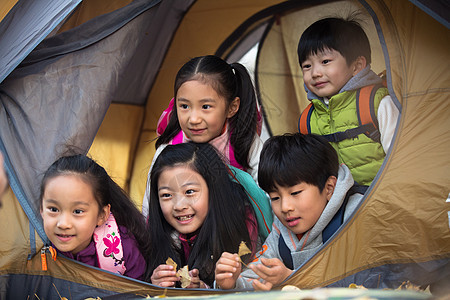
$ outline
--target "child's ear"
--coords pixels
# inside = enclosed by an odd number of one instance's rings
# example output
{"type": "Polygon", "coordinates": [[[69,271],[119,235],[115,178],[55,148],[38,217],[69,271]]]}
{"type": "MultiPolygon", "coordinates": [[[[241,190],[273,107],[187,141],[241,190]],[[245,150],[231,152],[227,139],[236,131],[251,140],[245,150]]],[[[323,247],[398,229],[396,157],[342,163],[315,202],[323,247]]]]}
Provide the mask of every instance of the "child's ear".
{"type": "Polygon", "coordinates": [[[97,226],[101,226],[102,225],[106,222],[109,217],[110,213],[110,204],[104,206],[99,213],[98,222],[97,221],[97,226]]]}
{"type": "Polygon", "coordinates": [[[362,70],[367,66],[367,62],[365,57],[364,56],[360,56],[358,57],[357,57],[355,61],[354,61],[352,65],[353,71],[353,76],[354,76],[362,70]]]}
{"type": "Polygon", "coordinates": [[[240,105],[240,98],[238,97],[236,97],[230,104],[228,108],[228,111],[227,118],[231,118],[232,117],[238,112],[240,105]]]}
{"type": "Polygon", "coordinates": [[[328,202],[331,198],[334,192],[336,186],[337,178],[334,176],[330,176],[327,180],[325,186],[326,196],[328,202]]]}

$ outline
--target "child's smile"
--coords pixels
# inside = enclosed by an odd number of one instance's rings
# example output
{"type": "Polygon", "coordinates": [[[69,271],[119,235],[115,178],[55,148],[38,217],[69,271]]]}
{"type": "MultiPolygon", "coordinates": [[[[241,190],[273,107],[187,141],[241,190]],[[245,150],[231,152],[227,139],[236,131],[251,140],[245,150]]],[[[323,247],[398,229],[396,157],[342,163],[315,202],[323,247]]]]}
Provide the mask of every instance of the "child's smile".
{"type": "Polygon", "coordinates": [[[93,233],[97,225],[103,224],[104,220],[104,210],[100,211],[98,202],[95,199],[90,185],[85,182],[77,175],[62,175],[51,179],[47,182],[44,193],[43,198],[41,214],[43,218],[45,232],[52,243],[62,252],[69,252],[76,254],[87,247],[92,240],[93,233]]]}
{"type": "Polygon", "coordinates": [[[59,234],[56,233],[55,235],[56,235],[58,239],[62,242],[69,242],[74,236],[75,238],[75,235],[59,234]]]}
{"type": "Polygon", "coordinates": [[[336,50],[325,50],[309,56],[301,65],[305,84],[310,91],[320,97],[327,97],[329,98],[337,94],[342,88],[353,76],[357,74],[359,70],[355,69],[354,63],[347,65],[346,59],[336,50]]]}
{"type": "Polygon", "coordinates": [[[195,214],[189,214],[191,215],[176,216],[174,217],[178,219],[180,223],[185,224],[187,224],[193,219],[194,215],[195,214]]]}
{"type": "Polygon", "coordinates": [[[191,140],[198,143],[205,143],[221,135],[225,122],[235,113],[230,113],[226,99],[216,93],[210,84],[195,80],[184,82],[177,91],[176,104],[177,113],[181,129],[187,136],[191,140]]]}

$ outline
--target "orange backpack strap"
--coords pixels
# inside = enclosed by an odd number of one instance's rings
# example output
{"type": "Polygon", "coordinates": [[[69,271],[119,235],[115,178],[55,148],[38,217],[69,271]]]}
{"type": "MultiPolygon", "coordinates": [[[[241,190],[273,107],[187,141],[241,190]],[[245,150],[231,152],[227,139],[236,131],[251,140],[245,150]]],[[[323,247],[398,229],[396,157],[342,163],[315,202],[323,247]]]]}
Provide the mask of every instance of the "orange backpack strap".
{"type": "Polygon", "coordinates": [[[358,90],[356,96],[356,103],[357,113],[359,125],[365,128],[364,134],[375,141],[380,142],[380,135],[377,117],[375,111],[374,100],[377,90],[384,86],[381,84],[366,86],[358,90]]]}
{"type": "MultiPolygon", "coordinates": [[[[381,83],[381,84],[366,86],[358,90],[356,94],[356,107],[359,126],[342,132],[336,132],[331,134],[321,135],[330,142],[338,143],[339,142],[346,139],[352,139],[363,133],[376,142],[380,142],[380,133],[378,129],[378,122],[375,109],[374,101],[376,92],[380,88],[385,87],[385,85],[381,83]]],[[[311,115],[315,107],[310,103],[300,116],[298,124],[299,132],[303,134],[311,133],[310,121],[311,115]]]]}
{"type": "Polygon", "coordinates": [[[310,103],[302,113],[300,116],[298,124],[298,128],[300,133],[305,134],[311,133],[310,122],[311,115],[314,109],[314,107],[312,103],[310,103]]]}

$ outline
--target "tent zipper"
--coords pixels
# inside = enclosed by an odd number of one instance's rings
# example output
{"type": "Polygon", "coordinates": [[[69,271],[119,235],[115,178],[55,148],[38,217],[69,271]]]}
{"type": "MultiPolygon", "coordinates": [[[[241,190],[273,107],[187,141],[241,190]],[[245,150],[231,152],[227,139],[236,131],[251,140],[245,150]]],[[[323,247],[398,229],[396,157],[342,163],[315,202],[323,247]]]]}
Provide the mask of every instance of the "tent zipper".
{"type": "Polygon", "coordinates": [[[43,246],[41,250],[41,263],[42,269],[43,271],[47,271],[47,259],[46,255],[47,249],[51,254],[51,256],[54,261],[56,261],[57,252],[56,251],[52,246],[43,246]]]}

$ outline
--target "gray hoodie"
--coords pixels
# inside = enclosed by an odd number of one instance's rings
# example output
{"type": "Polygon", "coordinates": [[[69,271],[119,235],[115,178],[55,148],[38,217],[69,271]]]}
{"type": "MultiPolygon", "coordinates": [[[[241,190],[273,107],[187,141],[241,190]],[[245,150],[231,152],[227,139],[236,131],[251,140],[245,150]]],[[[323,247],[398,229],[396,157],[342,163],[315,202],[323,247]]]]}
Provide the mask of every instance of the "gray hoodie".
{"type": "MultiPolygon", "coordinates": [[[[276,217],[274,219],[272,230],[265,242],[263,248],[267,245],[267,250],[260,256],[266,258],[278,258],[282,260],[278,250],[279,236],[281,233],[291,253],[295,270],[316,253],[322,245],[322,232],[339,209],[344,201],[347,191],[353,186],[354,182],[353,178],[348,167],[342,164],[339,169],[337,181],[333,195],[316,223],[310,230],[310,234],[304,234],[300,241],[297,236],[283,225],[280,220],[276,217]]],[[[259,277],[250,269],[246,269],[241,274],[236,283],[236,288],[240,289],[245,288],[252,288],[251,280],[259,277]]],[[[344,222],[351,215],[361,200],[363,196],[362,194],[354,194],[349,198],[344,215],[344,222]]],[[[251,264],[260,264],[259,260],[251,264]]]]}

